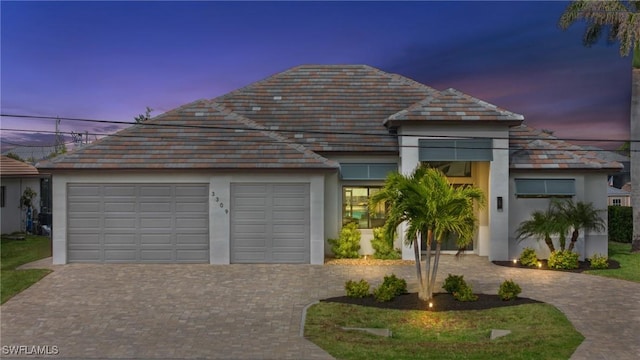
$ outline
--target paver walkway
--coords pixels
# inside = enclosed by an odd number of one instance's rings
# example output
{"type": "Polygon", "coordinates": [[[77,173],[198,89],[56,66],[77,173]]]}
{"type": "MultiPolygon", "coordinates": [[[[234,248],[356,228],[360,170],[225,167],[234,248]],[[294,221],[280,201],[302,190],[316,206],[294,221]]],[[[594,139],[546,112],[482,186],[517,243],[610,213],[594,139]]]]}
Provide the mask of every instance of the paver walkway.
{"type": "MultiPolygon", "coordinates": [[[[0,346],[57,346],[59,358],[182,359],[208,358],[227,359],[330,359],[329,354],[299,336],[302,308],[317,299],[344,294],[343,285],[345,280],[365,278],[375,287],[385,274],[393,273],[408,279],[410,291],[416,288],[413,266],[381,266],[243,265],[107,265],[74,264],[54,267],[55,271],[33,286],[1,306],[0,346]]],[[[564,312],[586,338],[571,359],[637,359],[640,355],[640,284],[581,274],[506,268],[493,265],[484,257],[466,255],[460,260],[448,255],[441,260],[439,281],[449,273],[463,274],[477,292],[495,293],[502,280],[512,278],[523,287],[522,295],[551,303],[564,312]]]]}

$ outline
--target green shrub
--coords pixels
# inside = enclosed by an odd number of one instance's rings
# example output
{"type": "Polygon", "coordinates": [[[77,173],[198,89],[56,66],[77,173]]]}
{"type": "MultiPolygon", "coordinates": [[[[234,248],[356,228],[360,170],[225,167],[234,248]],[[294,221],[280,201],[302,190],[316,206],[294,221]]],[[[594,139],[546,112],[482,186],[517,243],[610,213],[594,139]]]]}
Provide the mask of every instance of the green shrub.
{"type": "Polygon", "coordinates": [[[359,256],[361,234],[356,223],[351,222],[343,226],[338,239],[329,239],[328,242],[332,245],[331,249],[337,258],[358,258],[359,256]]]}
{"type": "Polygon", "coordinates": [[[376,301],[381,302],[391,301],[397,296],[407,293],[407,284],[405,280],[397,277],[394,273],[388,276],[385,276],[382,284],[377,288],[373,290],[373,294],[376,301]]]}
{"type": "Polygon", "coordinates": [[[366,280],[362,279],[358,282],[350,280],[345,283],[346,296],[353,298],[362,298],[368,296],[370,287],[369,283],[366,280]]]}
{"type": "Polygon", "coordinates": [[[554,269],[574,269],[578,268],[579,264],[578,259],[579,255],[577,253],[567,250],[556,250],[550,254],[548,261],[549,268],[554,269]]]}
{"type": "Polygon", "coordinates": [[[447,278],[444,281],[442,288],[449,293],[453,294],[453,293],[457,292],[460,288],[467,285],[463,278],[463,275],[456,275],[448,274],[447,278]]]}
{"type": "Polygon", "coordinates": [[[472,288],[469,284],[464,283],[457,291],[453,293],[454,298],[459,301],[465,302],[470,301],[476,301],[478,300],[478,296],[474,294],[473,293],[472,288]]]}
{"type": "Polygon", "coordinates": [[[393,246],[392,241],[385,236],[383,228],[374,228],[373,233],[374,239],[370,242],[374,250],[374,254],[373,257],[377,259],[390,260],[401,259],[401,253],[399,249],[394,249],[393,246]]]}
{"type": "Polygon", "coordinates": [[[607,269],[609,265],[607,256],[606,256],[599,254],[595,254],[589,259],[590,263],[590,268],[593,269],[607,269]]]}
{"type": "Polygon", "coordinates": [[[521,292],[521,287],[512,280],[506,280],[500,285],[499,289],[498,294],[502,300],[507,301],[516,299],[521,292]]]}
{"type": "Polygon", "coordinates": [[[626,243],[631,243],[632,241],[633,222],[632,215],[632,208],[623,206],[608,206],[608,233],[609,241],[612,241],[626,243]]]}
{"type": "Polygon", "coordinates": [[[538,261],[536,252],[534,249],[526,247],[521,253],[519,259],[520,263],[524,266],[534,267],[537,266],[538,261]]]}
{"type": "Polygon", "coordinates": [[[396,296],[394,290],[390,287],[385,286],[381,285],[373,290],[373,295],[377,302],[387,302],[393,300],[396,296]]]}

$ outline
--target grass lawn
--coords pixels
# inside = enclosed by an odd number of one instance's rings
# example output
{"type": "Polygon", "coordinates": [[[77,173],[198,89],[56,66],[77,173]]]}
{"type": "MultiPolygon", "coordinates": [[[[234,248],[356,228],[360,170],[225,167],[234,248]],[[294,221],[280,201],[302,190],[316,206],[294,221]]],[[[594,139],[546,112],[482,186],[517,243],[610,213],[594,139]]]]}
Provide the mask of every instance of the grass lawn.
{"type": "Polygon", "coordinates": [[[559,310],[547,304],[531,304],[477,311],[458,311],[440,312],[392,310],[344,304],[323,302],[310,307],[307,313],[305,332],[307,338],[338,359],[529,359],[568,359],[584,339],[559,310]],[[387,338],[356,331],[342,331],[341,327],[390,328],[393,337],[387,338]],[[510,335],[491,341],[490,337],[491,329],[507,329],[512,331],[510,335]]]}
{"type": "Polygon", "coordinates": [[[637,282],[640,282],[640,253],[631,254],[631,243],[608,242],[609,258],[617,261],[621,264],[619,269],[593,270],[584,271],[585,273],[602,276],[609,277],[637,282]]]}
{"type": "Polygon", "coordinates": [[[2,238],[0,244],[0,304],[5,302],[18,293],[32,285],[51,272],[51,270],[45,269],[37,269],[15,270],[16,267],[33,261],[51,256],[50,238],[41,236],[33,236],[29,235],[25,240],[13,240],[2,238]]]}

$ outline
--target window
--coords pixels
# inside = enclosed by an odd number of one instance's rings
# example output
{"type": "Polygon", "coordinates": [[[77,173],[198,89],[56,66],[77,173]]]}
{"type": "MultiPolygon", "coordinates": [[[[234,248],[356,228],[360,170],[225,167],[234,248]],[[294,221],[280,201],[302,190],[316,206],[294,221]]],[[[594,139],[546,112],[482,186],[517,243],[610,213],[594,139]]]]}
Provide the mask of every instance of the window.
{"type": "Polygon", "coordinates": [[[493,161],[492,139],[483,139],[419,139],[419,161],[493,161]]]}
{"type": "Polygon", "coordinates": [[[539,198],[554,197],[570,197],[575,195],[575,179],[515,179],[516,195],[518,197],[535,197],[539,198]]]}
{"type": "Polygon", "coordinates": [[[613,199],[612,200],[612,205],[617,206],[621,206],[621,199],[619,198],[615,198],[613,199]]]}
{"type": "Polygon", "coordinates": [[[341,169],[340,170],[342,180],[384,180],[390,172],[397,171],[399,166],[395,163],[372,163],[368,164],[360,163],[344,163],[340,165],[341,169]]]}
{"type": "Polygon", "coordinates": [[[6,187],[4,186],[0,186],[0,207],[5,207],[5,195],[6,187]]]}
{"type": "Polygon", "coordinates": [[[471,162],[465,161],[440,161],[436,162],[422,162],[431,168],[435,168],[440,170],[448,177],[471,177],[471,162]]]}
{"type": "Polygon", "coordinates": [[[343,187],[343,224],[353,221],[357,223],[359,228],[374,228],[383,226],[386,219],[385,204],[379,204],[373,212],[370,212],[368,206],[370,197],[380,191],[381,187],[343,187]]]}

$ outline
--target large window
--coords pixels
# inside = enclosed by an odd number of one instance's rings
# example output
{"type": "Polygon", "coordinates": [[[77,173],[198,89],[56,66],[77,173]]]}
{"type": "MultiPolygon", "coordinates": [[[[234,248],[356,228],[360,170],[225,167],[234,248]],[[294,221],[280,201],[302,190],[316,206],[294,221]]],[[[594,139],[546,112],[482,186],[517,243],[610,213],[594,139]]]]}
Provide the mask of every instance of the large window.
{"type": "Polygon", "coordinates": [[[575,179],[515,179],[516,196],[521,198],[526,197],[540,198],[561,197],[571,197],[575,195],[575,179]]]}
{"type": "Polygon", "coordinates": [[[384,225],[386,218],[385,208],[384,204],[379,204],[372,213],[368,208],[369,198],[380,191],[381,187],[350,186],[343,188],[343,224],[353,221],[357,223],[359,228],[372,228],[381,227],[384,225]]]}

